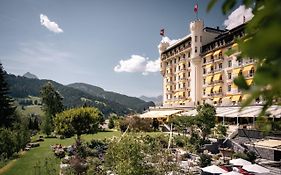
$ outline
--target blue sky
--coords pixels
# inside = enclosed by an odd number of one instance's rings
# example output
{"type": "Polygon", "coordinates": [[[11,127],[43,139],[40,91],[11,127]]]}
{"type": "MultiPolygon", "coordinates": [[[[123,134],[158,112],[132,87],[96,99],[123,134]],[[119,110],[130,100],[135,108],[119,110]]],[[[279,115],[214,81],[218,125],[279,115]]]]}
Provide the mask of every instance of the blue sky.
{"type": "MultiPolygon", "coordinates": [[[[155,70],[155,62],[159,57],[157,46],[161,40],[159,33],[161,28],[165,28],[165,34],[171,39],[178,39],[189,33],[189,22],[196,18],[193,9],[196,1],[190,0],[0,0],[0,60],[8,73],[22,75],[28,71],[36,75],[41,79],[51,79],[63,84],[68,84],[76,82],[83,82],[98,86],[110,91],[114,91],[132,96],[156,96],[162,94],[162,78],[159,72],[155,70]],[[122,67],[120,60],[125,64],[132,65],[125,60],[133,58],[139,58],[144,67],[133,69],[122,67]],[[149,62],[150,68],[145,67],[149,62]]],[[[220,9],[221,3],[220,1],[211,12],[206,13],[207,0],[199,0],[199,18],[203,19],[206,26],[214,27],[219,26],[223,28],[223,24],[227,16],[223,16],[220,9]]]]}

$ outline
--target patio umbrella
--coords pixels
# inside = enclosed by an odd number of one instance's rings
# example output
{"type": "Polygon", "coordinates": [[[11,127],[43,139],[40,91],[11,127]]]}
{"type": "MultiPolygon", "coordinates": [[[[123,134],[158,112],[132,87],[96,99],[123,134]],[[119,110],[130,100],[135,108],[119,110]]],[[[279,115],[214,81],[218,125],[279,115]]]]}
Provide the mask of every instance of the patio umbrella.
{"type": "Polygon", "coordinates": [[[269,170],[268,169],[261,166],[257,164],[252,164],[250,165],[244,165],[242,168],[247,171],[249,172],[258,173],[268,173],[271,171],[269,170]]]}
{"type": "Polygon", "coordinates": [[[210,165],[212,166],[208,166],[200,169],[203,171],[206,172],[213,174],[217,174],[226,173],[228,172],[223,169],[215,165],[210,165]]]}
{"type": "Polygon", "coordinates": [[[252,163],[246,160],[239,158],[238,159],[234,159],[230,160],[230,164],[235,165],[233,166],[238,166],[251,165],[252,163]]]}
{"type": "Polygon", "coordinates": [[[221,174],[222,175],[244,175],[240,173],[235,171],[230,171],[232,172],[229,172],[221,174]]]}

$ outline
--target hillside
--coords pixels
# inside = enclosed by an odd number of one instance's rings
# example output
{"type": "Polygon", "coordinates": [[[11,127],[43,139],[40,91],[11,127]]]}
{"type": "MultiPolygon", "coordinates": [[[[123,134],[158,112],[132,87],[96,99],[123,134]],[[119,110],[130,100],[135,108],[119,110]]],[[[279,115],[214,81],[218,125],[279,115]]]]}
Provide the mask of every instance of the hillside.
{"type": "MultiPolygon", "coordinates": [[[[118,115],[123,115],[136,112],[138,111],[132,108],[101,97],[96,96],[74,88],[66,86],[51,80],[47,80],[31,79],[20,76],[16,76],[11,74],[6,74],[6,78],[10,88],[10,93],[12,97],[17,98],[24,98],[30,96],[40,96],[40,90],[43,85],[49,81],[53,84],[55,88],[59,91],[64,98],[63,101],[64,104],[67,108],[72,107],[81,106],[85,104],[99,108],[103,113],[103,114],[107,116],[111,113],[115,113],[118,115]]],[[[151,103],[145,103],[147,107],[151,103]]],[[[140,103],[140,106],[145,105],[142,103],[140,103]]]]}
{"type": "Polygon", "coordinates": [[[162,105],[163,100],[163,96],[162,95],[158,95],[160,96],[154,97],[140,96],[139,98],[147,102],[151,101],[155,103],[155,105],[159,105],[158,106],[162,105]]]}
{"type": "Polygon", "coordinates": [[[37,79],[39,78],[35,75],[29,72],[26,73],[22,76],[28,78],[33,79],[37,79]]]}
{"type": "Polygon", "coordinates": [[[103,89],[99,87],[83,83],[74,83],[67,86],[70,87],[80,90],[93,96],[95,96],[108,100],[115,102],[122,105],[126,106],[131,109],[138,112],[142,112],[143,110],[148,108],[150,106],[154,106],[154,103],[152,102],[146,102],[138,98],[128,96],[114,92],[106,91],[103,89]]]}

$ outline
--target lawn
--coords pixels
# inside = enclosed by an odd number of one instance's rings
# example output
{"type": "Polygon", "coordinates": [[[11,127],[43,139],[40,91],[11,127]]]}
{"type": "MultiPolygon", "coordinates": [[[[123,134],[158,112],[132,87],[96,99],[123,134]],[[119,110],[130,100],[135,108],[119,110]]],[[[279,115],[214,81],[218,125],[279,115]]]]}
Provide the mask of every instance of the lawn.
{"type": "MultiPolygon", "coordinates": [[[[74,139],[73,137],[71,138],[64,139],[50,138],[46,139],[42,142],[40,143],[40,147],[34,148],[33,148],[29,151],[24,153],[20,158],[14,161],[12,161],[7,165],[9,166],[5,168],[2,173],[0,169],[0,173],[2,175],[19,175],[17,174],[24,175],[28,175],[51,174],[59,174],[59,164],[60,160],[56,158],[55,157],[49,145],[60,144],[67,146],[70,145],[74,143],[74,139]]],[[[93,139],[99,139],[110,138],[114,136],[120,136],[120,132],[116,131],[112,131],[114,132],[100,132],[96,134],[86,135],[82,135],[82,139],[86,141],[89,141],[93,139]]]]}

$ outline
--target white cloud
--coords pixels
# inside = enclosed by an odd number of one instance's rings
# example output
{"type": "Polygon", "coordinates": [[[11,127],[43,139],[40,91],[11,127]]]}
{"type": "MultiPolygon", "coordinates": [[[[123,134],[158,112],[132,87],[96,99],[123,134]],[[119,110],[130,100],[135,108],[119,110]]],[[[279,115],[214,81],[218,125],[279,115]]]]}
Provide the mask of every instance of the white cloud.
{"type": "Polygon", "coordinates": [[[56,22],[50,21],[48,17],[46,15],[40,14],[40,21],[41,25],[45,26],[46,28],[55,33],[61,33],[64,31],[60,28],[59,28],[58,24],[56,22]]]}
{"type": "Polygon", "coordinates": [[[121,60],[120,59],[119,64],[114,67],[114,71],[117,72],[127,72],[131,73],[136,72],[142,72],[143,75],[146,75],[150,73],[151,72],[156,72],[160,71],[160,59],[154,60],[155,61],[149,60],[150,59],[139,55],[132,55],[129,59],[121,60]]]}
{"type": "Polygon", "coordinates": [[[244,5],[240,5],[237,9],[232,12],[224,22],[224,24],[226,27],[226,29],[231,29],[235,27],[244,23],[244,16],[245,18],[245,22],[246,22],[252,19],[254,15],[253,16],[252,9],[253,8],[250,8],[246,9],[244,5]]]}
{"type": "Polygon", "coordinates": [[[170,38],[166,36],[163,36],[161,41],[160,42],[158,46],[159,51],[159,55],[161,53],[160,49],[161,51],[161,45],[164,44],[168,44],[166,45],[170,46],[174,44],[181,39],[172,40],[168,39],[170,38]]]}

